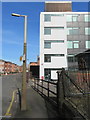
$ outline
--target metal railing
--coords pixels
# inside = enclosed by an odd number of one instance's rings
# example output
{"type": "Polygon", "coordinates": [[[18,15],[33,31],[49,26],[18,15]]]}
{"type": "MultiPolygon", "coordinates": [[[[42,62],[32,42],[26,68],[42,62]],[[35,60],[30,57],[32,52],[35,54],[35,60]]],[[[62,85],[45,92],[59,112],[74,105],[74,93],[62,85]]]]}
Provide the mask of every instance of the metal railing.
{"type": "Polygon", "coordinates": [[[58,89],[57,84],[58,83],[57,80],[50,81],[46,80],[42,80],[42,79],[35,78],[33,81],[33,86],[36,90],[37,91],[42,95],[45,97],[48,97],[46,98],[54,104],[54,105],[58,106],[58,91],[57,87],[58,89]]]}
{"type": "Polygon", "coordinates": [[[63,105],[66,105],[67,107],[72,106],[72,108],[68,108],[72,110],[73,107],[80,115],[81,116],[85,119],[88,120],[90,120],[90,71],[86,70],[82,71],[77,69],[73,70],[66,70],[62,68],[62,70],[57,72],[58,76],[58,79],[56,81],[52,80],[53,81],[44,80],[36,78],[33,81],[33,86],[38,92],[44,96],[46,96],[48,100],[52,101],[52,103],[53,103],[57,106],[59,111],[61,112],[59,113],[63,112],[62,109],[63,109],[63,105]]]}

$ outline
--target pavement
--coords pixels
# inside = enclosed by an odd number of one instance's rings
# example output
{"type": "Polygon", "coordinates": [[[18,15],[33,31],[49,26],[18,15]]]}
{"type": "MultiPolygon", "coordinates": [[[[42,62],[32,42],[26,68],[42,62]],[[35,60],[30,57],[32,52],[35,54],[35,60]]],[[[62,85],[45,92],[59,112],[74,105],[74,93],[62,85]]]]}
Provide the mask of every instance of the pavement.
{"type": "Polygon", "coordinates": [[[19,107],[17,108],[16,113],[13,117],[16,118],[57,118],[58,116],[57,112],[55,111],[49,103],[50,102],[46,102],[48,101],[46,100],[39,94],[30,86],[29,86],[27,90],[27,110],[25,111],[21,111],[19,107]]]}
{"type": "MultiPolygon", "coordinates": [[[[17,98],[17,99],[14,100],[10,112],[11,115],[9,119],[7,115],[7,118],[4,118],[1,120],[6,120],[10,119],[11,120],[15,118],[15,120],[16,120],[16,118],[43,118],[58,118],[58,114],[54,107],[44,98],[36,91],[32,88],[32,86],[31,81],[30,81],[27,86],[27,109],[26,111],[22,111],[21,112],[20,107],[18,102],[18,97],[16,94],[15,98],[17,98]]],[[[16,75],[3,76],[2,79],[2,115],[5,117],[5,114],[10,105],[11,102],[12,104],[12,101],[11,101],[13,97],[12,98],[12,94],[17,88],[21,88],[22,79],[22,75],[20,74],[18,74],[16,75]]]]}

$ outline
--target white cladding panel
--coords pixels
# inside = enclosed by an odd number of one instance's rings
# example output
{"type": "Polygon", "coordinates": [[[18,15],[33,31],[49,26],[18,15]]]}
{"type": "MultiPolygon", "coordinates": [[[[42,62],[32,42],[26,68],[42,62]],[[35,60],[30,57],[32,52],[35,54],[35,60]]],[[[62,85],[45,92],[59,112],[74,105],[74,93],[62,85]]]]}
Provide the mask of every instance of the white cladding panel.
{"type": "MultiPolygon", "coordinates": [[[[51,21],[49,22],[44,22],[44,14],[41,14],[40,17],[40,77],[41,79],[43,75],[44,77],[44,70],[45,68],[58,69],[63,67],[67,67],[67,56],[66,58],[67,54],[67,38],[66,23],[66,17],[64,16],[51,16],[51,21]],[[64,43],[55,42],[51,42],[51,48],[47,49],[44,48],[44,40],[64,40],[64,43]],[[44,62],[44,54],[64,54],[64,56],[51,56],[51,62],[44,62]],[[50,27],[51,29],[51,35],[44,35],[44,27],[50,27]],[[62,28],[59,27],[64,27],[64,29],[62,28]]],[[[56,79],[56,71],[58,70],[53,71],[52,69],[51,72],[51,79],[56,79]]]]}
{"type": "Polygon", "coordinates": [[[63,24],[64,26],[66,22],[65,17],[66,16],[51,16],[51,21],[49,22],[44,22],[44,19],[43,22],[44,26],[59,26],[63,27],[63,24]]]}
{"type": "Polygon", "coordinates": [[[61,40],[66,39],[66,28],[62,29],[57,29],[59,28],[55,29],[52,28],[51,31],[51,35],[44,35],[44,40],[49,40],[47,39],[51,40],[49,39],[53,40],[51,39],[56,40],[61,40]]]}
{"type": "Polygon", "coordinates": [[[67,67],[66,57],[51,57],[51,62],[49,63],[44,63],[44,67],[47,68],[58,68],[67,67]]]}
{"type": "Polygon", "coordinates": [[[64,43],[51,43],[51,49],[44,49],[44,54],[49,54],[47,53],[52,54],[67,54],[67,51],[65,50],[66,48],[66,44],[64,43]]]}

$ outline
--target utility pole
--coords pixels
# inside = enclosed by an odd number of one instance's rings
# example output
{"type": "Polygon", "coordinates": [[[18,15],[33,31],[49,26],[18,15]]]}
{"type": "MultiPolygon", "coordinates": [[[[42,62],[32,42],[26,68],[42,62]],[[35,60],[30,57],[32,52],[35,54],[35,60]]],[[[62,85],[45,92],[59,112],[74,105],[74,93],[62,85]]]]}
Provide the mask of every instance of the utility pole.
{"type": "Polygon", "coordinates": [[[20,17],[24,17],[24,42],[23,55],[23,72],[22,85],[21,99],[21,110],[24,111],[26,110],[26,87],[27,89],[26,80],[26,61],[27,57],[26,59],[26,54],[27,48],[26,50],[27,46],[27,15],[22,15],[14,13],[12,13],[12,16],[20,17]]]}
{"type": "Polygon", "coordinates": [[[27,38],[27,16],[25,16],[24,19],[25,19],[24,22],[24,44],[23,57],[23,74],[22,85],[22,89],[21,102],[21,108],[22,112],[24,110],[26,110],[26,58],[27,60],[26,55],[27,57],[26,53],[27,49],[26,50],[27,46],[26,40],[27,38]]]}

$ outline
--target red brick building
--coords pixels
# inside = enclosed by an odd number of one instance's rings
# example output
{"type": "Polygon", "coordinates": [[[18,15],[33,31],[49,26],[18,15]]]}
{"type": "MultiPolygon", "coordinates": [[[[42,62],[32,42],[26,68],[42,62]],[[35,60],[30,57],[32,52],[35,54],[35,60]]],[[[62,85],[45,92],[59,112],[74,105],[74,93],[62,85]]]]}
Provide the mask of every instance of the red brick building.
{"type": "Polygon", "coordinates": [[[39,77],[39,69],[40,63],[40,59],[41,58],[37,57],[37,62],[30,62],[29,66],[30,68],[30,74],[31,78],[34,77],[40,78],[39,77]]]}
{"type": "Polygon", "coordinates": [[[1,74],[6,73],[11,73],[18,72],[22,72],[22,66],[20,66],[14,63],[8,61],[2,60],[0,60],[0,73],[3,73],[1,74]]]}

